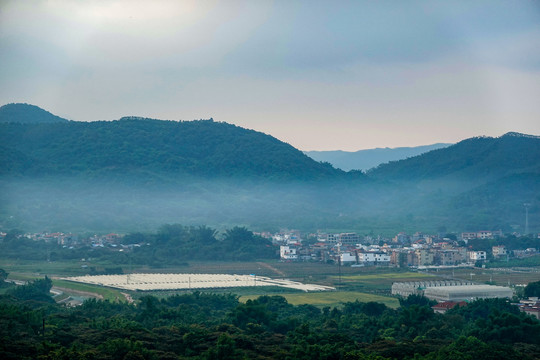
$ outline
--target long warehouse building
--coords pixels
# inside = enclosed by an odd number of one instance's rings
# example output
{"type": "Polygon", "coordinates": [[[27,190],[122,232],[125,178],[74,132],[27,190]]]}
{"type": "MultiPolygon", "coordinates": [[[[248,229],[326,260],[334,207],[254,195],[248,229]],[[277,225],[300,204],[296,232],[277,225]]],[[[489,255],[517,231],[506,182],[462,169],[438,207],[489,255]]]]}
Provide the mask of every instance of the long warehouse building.
{"type": "Polygon", "coordinates": [[[432,287],[426,288],[424,291],[424,296],[432,300],[435,300],[440,302],[445,301],[465,301],[477,299],[494,298],[512,298],[513,294],[513,290],[507,287],[487,285],[463,285],[459,286],[454,286],[432,287]]]}
{"type": "Polygon", "coordinates": [[[397,282],[392,285],[392,294],[406,297],[413,294],[422,295],[430,299],[435,300],[440,302],[445,301],[467,301],[482,298],[511,298],[513,295],[513,290],[507,287],[487,285],[483,284],[474,284],[470,282],[457,280],[444,280],[442,281],[401,282],[397,282]]]}

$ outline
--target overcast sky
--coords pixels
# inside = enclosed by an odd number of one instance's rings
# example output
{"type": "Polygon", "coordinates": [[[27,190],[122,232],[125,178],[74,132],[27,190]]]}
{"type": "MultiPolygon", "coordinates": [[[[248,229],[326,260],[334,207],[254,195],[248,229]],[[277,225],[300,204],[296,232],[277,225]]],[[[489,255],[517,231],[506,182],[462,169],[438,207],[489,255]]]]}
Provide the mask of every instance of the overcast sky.
{"type": "Polygon", "coordinates": [[[289,0],[203,1],[8,1],[0,0],[0,105],[13,102],[32,103],[62,117],[78,121],[113,120],[128,115],[177,120],[212,118],[270,134],[302,150],[354,150],[377,147],[413,146],[441,142],[454,142],[477,135],[500,136],[508,130],[540,135],[540,1],[299,1],[289,0]]]}

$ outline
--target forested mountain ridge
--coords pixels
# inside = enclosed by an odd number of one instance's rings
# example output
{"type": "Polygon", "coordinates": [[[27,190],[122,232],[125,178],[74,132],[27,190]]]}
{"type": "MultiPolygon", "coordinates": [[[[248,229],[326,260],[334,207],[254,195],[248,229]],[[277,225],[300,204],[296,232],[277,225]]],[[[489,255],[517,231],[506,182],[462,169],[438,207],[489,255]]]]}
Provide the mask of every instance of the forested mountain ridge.
{"type": "Polygon", "coordinates": [[[396,196],[400,196],[402,204],[408,204],[409,222],[424,219],[431,223],[435,219],[442,224],[456,224],[462,232],[480,228],[493,229],[500,228],[507,232],[524,229],[524,203],[532,204],[528,215],[536,224],[539,214],[540,206],[540,137],[516,133],[508,133],[499,137],[478,137],[467,139],[449,147],[432,151],[415,157],[382,165],[366,173],[369,177],[394,184],[396,196]]]}
{"type": "Polygon", "coordinates": [[[382,165],[365,174],[359,171],[345,172],[314,160],[295,148],[269,135],[212,120],[170,121],[131,117],[114,121],[36,123],[0,123],[0,229],[5,229],[126,232],[153,230],[164,223],[203,224],[219,228],[243,225],[259,230],[286,227],[309,230],[325,228],[367,232],[432,231],[442,227],[458,231],[485,229],[502,229],[506,231],[522,228],[523,203],[531,203],[529,211],[531,231],[540,213],[540,138],[511,132],[498,138],[482,137],[468,139],[446,148],[436,150],[411,158],[382,165]]]}
{"type": "Polygon", "coordinates": [[[228,124],[211,120],[185,121],[179,122],[130,117],[114,121],[75,122],[36,124],[22,124],[16,123],[0,124],[0,142],[10,152],[3,152],[2,164],[10,164],[1,171],[6,175],[42,175],[47,174],[82,175],[131,175],[144,176],[150,174],[177,176],[190,175],[208,178],[229,177],[253,177],[268,180],[311,180],[339,178],[345,176],[345,172],[335,169],[329,164],[316,162],[295,148],[268,135],[228,124]]]}
{"type": "Polygon", "coordinates": [[[115,121],[36,123],[0,122],[0,228],[44,229],[49,228],[78,231],[93,230],[128,231],[153,229],[164,223],[182,223],[190,225],[210,224],[216,226],[293,223],[312,221],[311,217],[340,215],[333,204],[352,197],[343,191],[343,187],[369,182],[362,172],[347,173],[333,168],[330,164],[317,162],[293,147],[269,135],[213,120],[171,121],[134,117],[126,117],[115,121]]]}
{"type": "Polygon", "coordinates": [[[0,107],[0,123],[7,123],[11,122],[18,123],[43,123],[66,122],[69,120],[64,119],[34,105],[23,103],[11,103],[0,107]]]}
{"type": "Polygon", "coordinates": [[[439,149],[411,158],[380,165],[368,172],[369,176],[381,179],[390,179],[400,181],[415,181],[447,178],[492,180],[518,173],[540,173],[540,137],[512,132],[499,137],[476,137],[467,139],[446,148],[439,149]]]}

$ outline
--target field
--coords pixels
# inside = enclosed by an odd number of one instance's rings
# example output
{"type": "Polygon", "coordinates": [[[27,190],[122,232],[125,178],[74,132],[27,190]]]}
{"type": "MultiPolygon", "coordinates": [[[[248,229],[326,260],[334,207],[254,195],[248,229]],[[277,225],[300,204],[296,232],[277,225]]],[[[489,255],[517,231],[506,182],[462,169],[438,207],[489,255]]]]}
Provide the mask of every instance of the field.
{"type": "Polygon", "coordinates": [[[351,275],[331,276],[331,279],[338,284],[338,286],[344,289],[354,290],[383,295],[389,295],[391,288],[393,282],[414,281],[419,281],[429,279],[437,279],[435,275],[413,272],[405,272],[396,270],[384,272],[380,270],[371,269],[371,273],[366,273],[351,275]]]}
{"type": "MultiPolygon", "coordinates": [[[[133,273],[196,273],[219,274],[255,274],[259,276],[266,276],[276,279],[288,279],[305,283],[310,283],[336,287],[338,291],[307,293],[284,288],[270,287],[218,289],[204,291],[236,293],[244,300],[262,295],[280,295],[285,297],[293,304],[312,304],[320,307],[335,306],[348,301],[379,301],[391,307],[397,307],[397,299],[389,296],[392,281],[406,281],[419,278],[424,278],[429,275],[414,273],[397,269],[341,267],[341,280],[338,267],[334,265],[315,263],[293,263],[273,261],[264,262],[196,262],[173,268],[164,268],[132,267],[133,273]]],[[[111,265],[89,261],[51,262],[7,261],[0,261],[0,267],[9,272],[12,279],[29,280],[47,275],[52,278],[54,286],[74,295],[89,294],[94,297],[103,298],[112,301],[124,301],[125,297],[116,289],[95,285],[78,283],[57,279],[58,277],[86,275],[90,267],[101,269],[111,265]]],[[[155,292],[158,297],[186,291],[177,291],[155,292]]],[[[125,293],[130,293],[135,299],[144,293],[121,290],[125,293]]],[[[129,265],[120,265],[124,269],[130,269],[129,265]]]]}
{"type": "Polygon", "coordinates": [[[12,260],[0,259],[0,267],[10,273],[10,279],[27,280],[40,277],[47,275],[50,277],[57,276],[69,276],[84,275],[88,270],[82,268],[83,262],[75,261],[68,261],[54,262],[40,261],[42,262],[23,260],[12,260]]]}
{"type": "MultiPolygon", "coordinates": [[[[278,294],[281,296],[285,297],[289,303],[294,305],[309,304],[319,307],[323,307],[327,306],[334,307],[338,307],[345,302],[353,302],[357,300],[361,302],[368,302],[372,301],[382,303],[391,308],[397,308],[399,305],[398,299],[391,297],[377,295],[366,293],[350,291],[337,291],[335,292],[300,293],[286,294],[278,294]]],[[[248,300],[257,298],[260,295],[249,295],[240,297],[240,301],[244,302],[248,300]]]]}
{"type": "Polygon", "coordinates": [[[133,273],[135,274],[105,275],[100,275],[76,277],[69,277],[64,279],[74,282],[88,284],[100,285],[130,291],[182,290],[200,290],[211,291],[216,288],[260,287],[276,286],[306,291],[325,291],[334,290],[334,288],[313,284],[306,284],[290,280],[274,279],[268,277],[251,275],[225,274],[196,274],[190,273],[186,274],[164,273],[157,274],[153,273],[133,273]]]}
{"type": "Polygon", "coordinates": [[[520,286],[522,287],[531,282],[540,280],[540,267],[531,267],[529,268],[479,268],[469,269],[443,270],[435,271],[431,270],[430,274],[441,276],[448,278],[453,278],[472,281],[479,283],[485,283],[502,286],[520,286]]]}
{"type": "Polygon", "coordinates": [[[105,287],[76,283],[64,280],[57,279],[53,279],[53,286],[61,289],[68,293],[79,295],[95,297],[106,300],[113,301],[124,301],[125,297],[118,290],[105,287]]]}
{"type": "MultiPolygon", "coordinates": [[[[511,268],[479,269],[434,270],[419,272],[404,269],[368,267],[358,268],[343,266],[340,271],[338,267],[330,264],[269,261],[253,262],[193,262],[182,266],[166,268],[151,268],[140,266],[119,265],[127,272],[140,273],[176,273],[237,274],[265,276],[275,279],[283,279],[335,287],[337,291],[329,292],[306,293],[289,289],[270,287],[216,289],[210,291],[218,293],[233,293],[239,295],[242,301],[262,295],[282,295],[292,304],[312,304],[319,307],[336,306],[343,302],[359,300],[381,302],[391,307],[396,307],[398,303],[396,298],[390,296],[392,282],[452,278],[470,280],[479,283],[488,283],[505,286],[512,285],[523,285],[540,279],[540,268],[515,269],[511,268]]],[[[92,267],[99,270],[111,265],[109,264],[88,261],[58,262],[37,262],[10,260],[0,260],[0,267],[8,271],[10,279],[27,280],[48,276],[52,278],[55,286],[79,296],[86,293],[112,301],[122,301],[126,298],[118,290],[97,285],[81,284],[56,279],[60,277],[87,275],[92,267]]],[[[154,293],[158,296],[164,296],[186,291],[162,291],[154,293]]],[[[124,291],[135,298],[147,293],[124,291]]]]}

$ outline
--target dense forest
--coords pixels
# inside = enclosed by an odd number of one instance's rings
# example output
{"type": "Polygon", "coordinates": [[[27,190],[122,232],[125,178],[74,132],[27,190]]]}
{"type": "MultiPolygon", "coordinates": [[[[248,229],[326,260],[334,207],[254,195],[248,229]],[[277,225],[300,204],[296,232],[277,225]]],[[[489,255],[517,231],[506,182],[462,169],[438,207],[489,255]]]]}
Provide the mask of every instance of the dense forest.
{"type": "Polygon", "coordinates": [[[268,135],[212,120],[186,121],[165,121],[132,117],[127,117],[116,121],[74,122],[62,122],[42,124],[28,124],[12,123],[0,124],[0,144],[12,152],[3,155],[2,162],[13,163],[24,161],[23,166],[19,166],[20,172],[2,168],[3,174],[12,176],[23,175],[39,176],[50,175],[61,175],[90,177],[107,176],[114,178],[130,176],[149,177],[160,176],[169,181],[179,176],[202,176],[206,178],[231,177],[235,178],[252,177],[270,180],[306,180],[344,177],[347,173],[333,168],[330,164],[316,162],[295,148],[268,135]]]}
{"type": "Polygon", "coordinates": [[[383,360],[387,359],[444,360],[466,359],[523,360],[540,358],[540,322],[503,299],[476,300],[466,306],[456,307],[443,314],[434,314],[429,300],[415,295],[400,300],[400,309],[391,309],[382,304],[353,302],[345,303],[340,307],[320,309],[310,305],[292,306],[281,296],[264,296],[240,304],[236,295],[195,292],[162,298],[149,295],[142,296],[133,304],[88,300],[78,307],[70,308],[55,304],[48,294],[51,281],[46,278],[26,285],[10,289],[0,297],[0,356],[4,359],[305,359],[383,360]]]}
{"type": "Polygon", "coordinates": [[[467,139],[448,147],[434,150],[418,156],[403,160],[383,164],[369,171],[369,175],[381,179],[389,178],[398,181],[410,181],[427,180],[441,178],[483,181],[509,176],[513,174],[532,173],[540,174],[540,164],[537,159],[540,152],[540,137],[531,136],[515,133],[508,133],[498,138],[488,137],[478,137],[467,139]]]}

